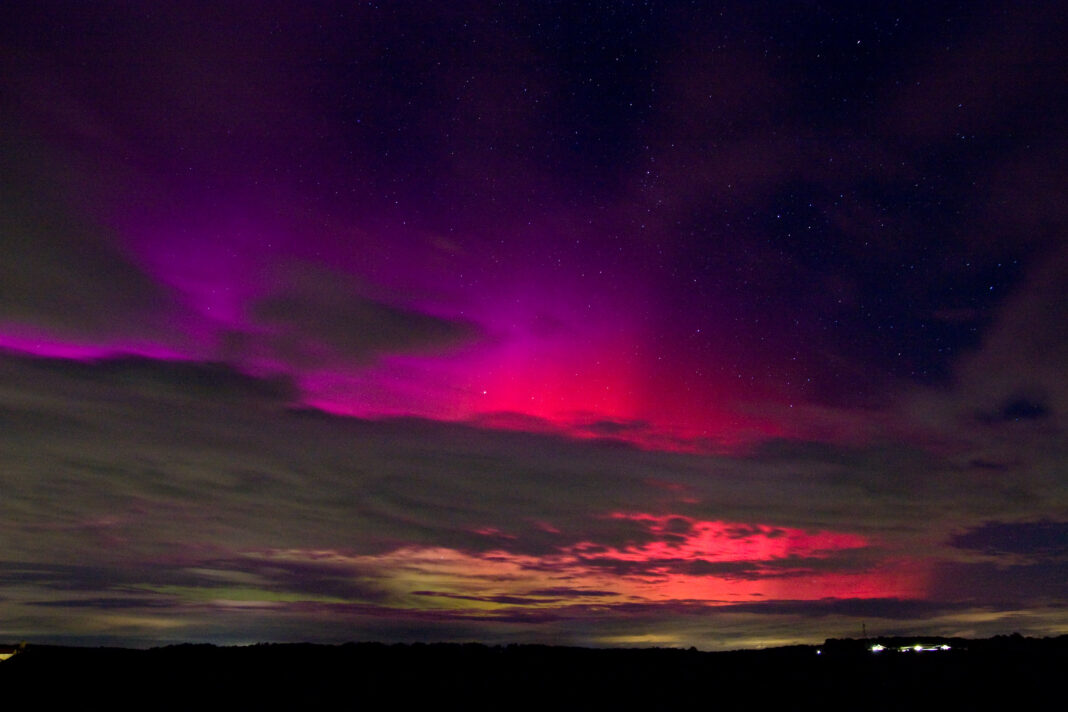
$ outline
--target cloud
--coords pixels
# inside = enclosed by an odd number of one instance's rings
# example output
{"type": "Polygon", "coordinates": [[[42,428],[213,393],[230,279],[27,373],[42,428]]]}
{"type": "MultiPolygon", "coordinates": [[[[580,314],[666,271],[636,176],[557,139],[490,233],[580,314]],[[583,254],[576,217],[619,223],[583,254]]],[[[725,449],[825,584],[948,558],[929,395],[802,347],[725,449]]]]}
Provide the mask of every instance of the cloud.
{"type": "Polygon", "coordinates": [[[988,522],[979,527],[954,536],[950,543],[956,547],[992,555],[1011,554],[1040,559],[1048,557],[1068,557],[1068,522],[1042,520],[1035,522],[988,522]]]}
{"type": "Polygon", "coordinates": [[[118,597],[110,598],[98,597],[100,598],[67,599],[33,602],[29,605],[37,606],[63,608],[89,608],[100,611],[112,609],[121,610],[154,608],[167,609],[175,607],[172,603],[149,597],[118,597]]]}
{"type": "Polygon", "coordinates": [[[962,390],[974,397],[991,399],[1004,410],[1015,401],[1035,404],[1046,411],[1046,415],[1061,419],[1068,410],[1068,308],[1063,297],[1063,286],[1068,280],[1068,245],[1062,245],[1033,267],[1030,277],[1003,305],[978,351],[963,363],[959,375],[962,390]]]}
{"type": "Polygon", "coordinates": [[[79,378],[121,383],[128,392],[154,394],[161,390],[173,397],[199,399],[224,399],[228,401],[262,401],[278,403],[290,403],[297,395],[293,384],[283,377],[257,377],[240,372],[233,365],[213,362],[168,361],[137,356],[115,356],[87,362],[54,360],[48,361],[25,359],[27,365],[45,370],[65,371],[79,378]]]}
{"type": "Polygon", "coordinates": [[[367,364],[383,356],[394,354],[436,354],[451,351],[474,342],[482,336],[481,331],[474,323],[465,320],[443,318],[376,300],[363,294],[353,281],[340,275],[307,269],[293,274],[282,287],[252,305],[250,312],[254,325],[268,331],[267,339],[278,356],[291,363],[315,364],[337,360],[358,364],[367,364]]]}
{"type": "Polygon", "coordinates": [[[786,600],[736,604],[728,607],[728,612],[746,612],[767,615],[788,615],[809,618],[819,618],[833,616],[847,616],[861,618],[874,618],[908,620],[922,620],[970,608],[967,604],[934,600],[913,600],[890,598],[869,598],[865,599],[840,599],[813,601],[794,601],[786,600]]]}
{"type": "Polygon", "coordinates": [[[972,606],[995,605],[1005,609],[1020,609],[1035,608],[1044,605],[1062,606],[1068,598],[1068,559],[1048,559],[1037,563],[1008,564],[1001,562],[968,563],[964,562],[947,562],[935,568],[930,585],[931,595],[941,599],[966,602],[972,606]]]}
{"type": "Polygon", "coordinates": [[[1037,420],[1044,418],[1049,415],[1049,408],[1042,402],[1024,397],[1016,397],[1007,401],[993,417],[1005,421],[1037,420]]]}
{"type": "Polygon", "coordinates": [[[897,397],[890,419],[902,437],[933,450],[957,452],[947,458],[954,461],[971,484],[964,486],[1001,489],[1000,513],[983,519],[1027,520],[1036,507],[1058,518],[1068,504],[1068,491],[1065,487],[1066,427],[1065,416],[1068,411],[1068,313],[1062,291],[1068,276],[1068,249],[1062,247],[1033,264],[1016,289],[1003,300],[977,347],[961,357],[946,388],[907,390],[897,397]],[[1016,514],[1008,515],[1015,503],[1016,514]]]}
{"type": "MultiPolygon", "coordinates": [[[[594,608],[642,601],[665,616],[688,600],[701,607],[758,600],[885,597],[889,591],[919,597],[925,568],[940,557],[952,562],[968,552],[942,542],[992,521],[1040,521],[1065,495],[1042,473],[1009,461],[999,470],[960,468],[958,454],[940,455],[902,446],[846,446],[779,441],[736,455],[686,455],[598,445],[555,435],[495,430],[414,419],[367,421],[291,410],[286,384],[263,381],[215,365],[127,359],[82,363],[0,356],[0,489],[0,543],[10,554],[0,577],[1,606],[13,621],[34,621],[40,630],[85,630],[88,636],[112,630],[102,615],[161,616],[163,600],[189,619],[175,636],[227,628],[226,610],[259,621],[254,604],[276,611],[278,631],[320,609],[350,622],[379,619],[373,630],[402,630],[421,614],[436,625],[462,618],[483,625],[481,639],[591,615],[594,608]]],[[[961,601],[967,585],[937,590],[939,600],[961,601]]],[[[996,603],[1004,606],[1023,597],[1003,586],[996,603]]],[[[968,569],[963,580],[982,586],[985,572],[968,569]]],[[[1047,575],[1041,588],[1052,596],[1059,591],[1047,575]]]]}
{"type": "Polygon", "coordinates": [[[0,159],[6,167],[0,177],[0,321],[8,332],[49,335],[84,341],[125,339],[171,342],[175,338],[172,332],[179,309],[172,295],[144,272],[118,246],[117,236],[91,212],[91,191],[81,192],[83,175],[72,175],[76,170],[53,156],[43,145],[13,128],[0,143],[0,159]]]}

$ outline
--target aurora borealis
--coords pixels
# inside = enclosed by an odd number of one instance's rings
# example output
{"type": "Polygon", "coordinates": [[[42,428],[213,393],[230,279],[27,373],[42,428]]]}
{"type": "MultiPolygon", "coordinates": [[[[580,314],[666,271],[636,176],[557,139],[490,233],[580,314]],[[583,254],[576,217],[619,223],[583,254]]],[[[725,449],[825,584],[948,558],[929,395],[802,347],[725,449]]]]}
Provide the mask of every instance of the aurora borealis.
{"type": "Polygon", "coordinates": [[[295,3],[10,3],[0,13],[0,641],[107,643],[405,640],[682,645],[710,649],[808,642],[859,633],[967,635],[1067,633],[1068,571],[1068,356],[1064,10],[1055,3],[912,3],[881,9],[846,3],[295,3]]]}

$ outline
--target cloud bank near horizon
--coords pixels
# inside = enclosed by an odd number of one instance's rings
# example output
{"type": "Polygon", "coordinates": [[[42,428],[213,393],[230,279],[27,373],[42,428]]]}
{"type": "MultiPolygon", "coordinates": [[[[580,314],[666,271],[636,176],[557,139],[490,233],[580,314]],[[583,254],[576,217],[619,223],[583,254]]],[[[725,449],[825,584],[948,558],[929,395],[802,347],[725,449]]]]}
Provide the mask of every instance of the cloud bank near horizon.
{"type": "MultiPolygon", "coordinates": [[[[233,641],[256,635],[331,640],[376,636],[404,640],[468,635],[481,639],[567,640],[595,644],[638,639],[651,620],[662,621],[677,643],[711,647],[750,643],[792,619],[797,639],[852,630],[857,618],[881,620],[885,630],[981,633],[1008,619],[1034,634],[1060,631],[1064,554],[1049,534],[1066,524],[1047,518],[1067,501],[1058,454],[1034,450],[1029,458],[997,467],[959,452],[936,454],[902,442],[859,447],[773,440],[747,453],[701,456],[637,450],[630,446],[411,419],[366,421],[292,408],[288,390],[217,366],[174,365],[146,359],[78,363],[7,356],[0,360],[2,415],[4,571],[0,585],[10,635],[41,639],[161,642],[194,639],[233,641]],[[751,637],[721,637],[707,621],[688,633],[684,621],[748,620],[751,637]]],[[[1020,432],[1019,422],[989,424],[991,434],[1020,432]]]]}

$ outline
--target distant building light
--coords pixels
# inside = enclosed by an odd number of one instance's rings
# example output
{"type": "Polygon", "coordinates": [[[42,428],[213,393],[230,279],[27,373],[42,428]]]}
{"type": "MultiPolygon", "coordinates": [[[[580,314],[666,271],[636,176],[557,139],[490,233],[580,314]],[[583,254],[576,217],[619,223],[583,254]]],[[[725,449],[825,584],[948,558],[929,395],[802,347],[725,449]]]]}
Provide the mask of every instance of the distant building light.
{"type": "Polygon", "coordinates": [[[4,661],[13,657],[23,650],[25,647],[25,643],[23,643],[17,647],[0,646],[0,661],[4,661]]]}
{"type": "MultiPolygon", "coordinates": [[[[932,652],[947,651],[951,650],[951,646],[947,644],[935,645],[913,644],[915,645],[901,646],[891,649],[901,653],[916,652],[932,652]]],[[[871,653],[878,653],[889,649],[885,646],[877,643],[872,645],[868,648],[871,653]]]]}
{"type": "Polygon", "coordinates": [[[937,645],[925,646],[921,644],[916,644],[911,646],[904,646],[897,649],[901,652],[929,652],[946,651],[951,649],[951,646],[945,644],[941,645],[937,645]]]}

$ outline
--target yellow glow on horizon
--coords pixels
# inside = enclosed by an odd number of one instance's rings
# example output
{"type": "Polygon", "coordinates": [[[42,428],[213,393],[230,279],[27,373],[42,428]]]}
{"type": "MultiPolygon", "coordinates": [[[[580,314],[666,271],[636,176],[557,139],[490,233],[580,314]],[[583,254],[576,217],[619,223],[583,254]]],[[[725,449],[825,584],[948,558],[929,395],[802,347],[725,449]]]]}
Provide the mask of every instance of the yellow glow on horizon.
{"type": "Polygon", "coordinates": [[[671,645],[680,643],[682,639],[678,635],[664,634],[656,634],[651,633],[647,634],[604,636],[596,638],[596,642],[612,645],[616,644],[627,645],[671,645]]]}

